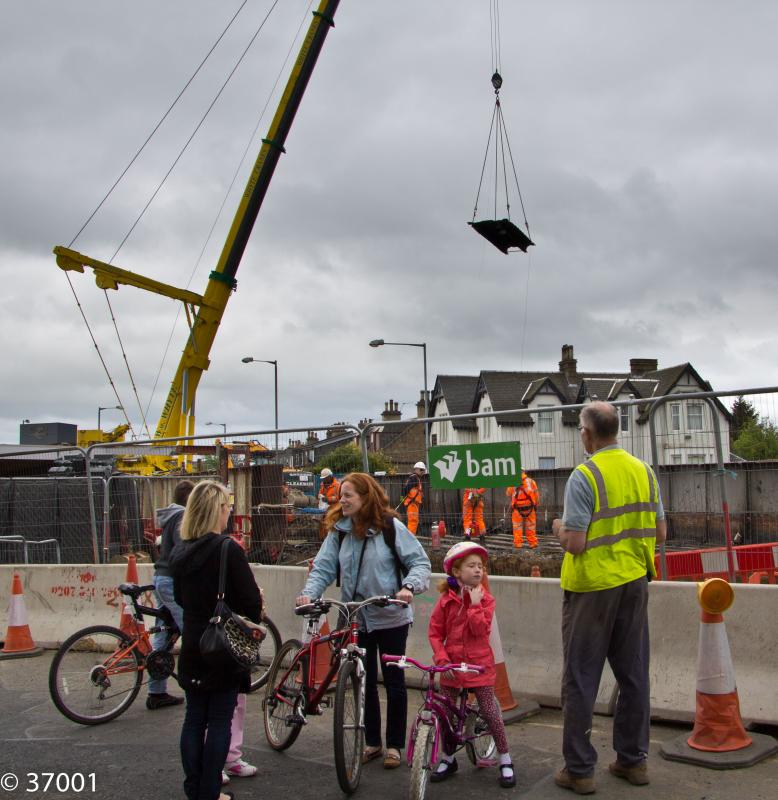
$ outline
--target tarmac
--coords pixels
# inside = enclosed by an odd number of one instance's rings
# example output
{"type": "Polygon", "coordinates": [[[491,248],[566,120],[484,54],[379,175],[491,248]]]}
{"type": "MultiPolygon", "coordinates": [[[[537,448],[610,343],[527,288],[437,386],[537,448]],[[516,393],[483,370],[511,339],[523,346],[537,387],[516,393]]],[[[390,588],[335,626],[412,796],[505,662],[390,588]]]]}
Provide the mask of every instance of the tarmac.
{"type": "MultiPolygon", "coordinates": [[[[48,672],[53,652],[47,650],[41,657],[0,661],[0,798],[80,798],[86,796],[116,800],[184,798],[178,742],[184,706],[149,711],[145,707],[145,686],[131,708],[117,720],[91,728],[70,722],[55,709],[48,694],[48,672]],[[42,791],[46,773],[54,773],[47,792],[42,791]],[[83,791],[73,791],[80,783],[77,772],[85,776],[83,791]]],[[[610,746],[612,719],[597,715],[591,737],[599,753],[595,796],[608,800],[656,797],[675,800],[729,800],[740,797],[752,800],[774,800],[778,795],[778,755],[753,766],[734,770],[714,770],[665,760],[658,755],[661,743],[687,736],[690,726],[652,723],[649,762],[650,787],[635,787],[607,773],[607,764],[614,758],[610,746]]],[[[260,769],[256,778],[233,779],[228,787],[239,800],[246,798],[316,800],[343,797],[336,780],[332,752],[332,710],[310,720],[295,744],[283,754],[272,751],[264,739],[260,695],[249,696],[243,757],[260,769]]],[[[508,791],[497,786],[497,769],[474,769],[463,753],[459,757],[460,772],[444,783],[428,786],[428,800],[456,797],[460,800],[482,800],[486,796],[562,800],[575,795],[553,784],[553,773],[563,764],[560,756],[562,716],[558,709],[543,708],[538,715],[507,727],[518,784],[508,791]]],[[[410,769],[384,770],[379,760],[366,765],[355,797],[388,800],[407,797],[410,769]]],[[[409,689],[409,724],[422,700],[419,690],[409,689]]],[[[173,682],[169,690],[180,693],[173,682]]],[[[762,731],[776,736],[776,729],[762,731]]]]}

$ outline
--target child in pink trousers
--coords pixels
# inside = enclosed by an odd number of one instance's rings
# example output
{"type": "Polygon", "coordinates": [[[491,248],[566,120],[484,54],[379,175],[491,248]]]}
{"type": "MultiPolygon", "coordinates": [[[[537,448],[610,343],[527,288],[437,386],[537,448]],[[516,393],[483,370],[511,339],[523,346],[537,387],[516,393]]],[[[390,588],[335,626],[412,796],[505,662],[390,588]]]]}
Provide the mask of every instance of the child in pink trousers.
{"type": "MultiPolygon", "coordinates": [[[[440,597],[431,615],[428,636],[436,664],[468,662],[486,669],[482,674],[445,672],[441,676],[441,687],[456,701],[463,686],[475,694],[481,716],[487,722],[499,754],[499,785],[508,789],[516,783],[503,720],[494,690],[496,675],[494,657],[488,641],[495,607],[495,599],[482,585],[489,553],[483,546],[470,540],[455,544],[444,557],[444,570],[449,577],[439,585],[440,597]]],[[[459,766],[453,754],[444,754],[436,770],[429,778],[433,782],[443,781],[456,772],[459,766]]]]}

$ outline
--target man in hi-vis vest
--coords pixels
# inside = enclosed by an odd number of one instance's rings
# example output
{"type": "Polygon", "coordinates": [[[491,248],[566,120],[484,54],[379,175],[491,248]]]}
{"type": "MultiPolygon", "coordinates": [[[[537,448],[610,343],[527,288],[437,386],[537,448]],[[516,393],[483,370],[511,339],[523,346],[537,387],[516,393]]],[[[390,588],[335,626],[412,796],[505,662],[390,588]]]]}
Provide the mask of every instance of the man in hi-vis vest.
{"type": "Polygon", "coordinates": [[[605,661],[609,662],[620,688],[613,723],[613,741],[617,760],[609,765],[610,772],[636,786],[649,783],[646,761],[649,745],[650,703],[649,681],[648,580],[655,576],[654,547],[666,539],[666,524],[657,479],[651,467],[618,446],[619,416],[615,407],[605,402],[593,402],[581,411],[579,430],[588,459],[574,470],[566,484],[563,518],[554,520],[553,529],[565,551],[561,573],[561,587],[564,591],[562,621],[563,659],[562,697],[564,718],[563,753],[566,766],[555,775],[556,784],[584,795],[595,791],[593,775],[598,754],[590,742],[593,710],[605,661]]]}
{"type": "Polygon", "coordinates": [[[423,500],[422,483],[422,479],[426,472],[426,465],[420,461],[414,464],[413,470],[410,474],[403,488],[403,494],[401,498],[401,503],[405,506],[407,517],[406,526],[412,534],[416,535],[419,523],[419,513],[423,500]]]}

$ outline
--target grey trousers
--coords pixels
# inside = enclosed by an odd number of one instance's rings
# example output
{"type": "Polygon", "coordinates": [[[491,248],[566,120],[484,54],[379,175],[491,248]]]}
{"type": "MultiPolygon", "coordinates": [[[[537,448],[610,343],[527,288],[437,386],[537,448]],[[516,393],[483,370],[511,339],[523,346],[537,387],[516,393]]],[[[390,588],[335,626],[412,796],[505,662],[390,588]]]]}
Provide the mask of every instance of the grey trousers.
{"type": "Polygon", "coordinates": [[[647,607],[648,589],[646,577],[612,589],[581,593],[564,591],[562,622],[563,657],[562,700],[564,717],[563,754],[568,771],[579,778],[592,776],[597,759],[597,752],[590,742],[593,711],[606,657],[620,687],[613,723],[613,747],[621,764],[632,765],[640,763],[647,758],[650,725],[649,642],[647,607]]]}

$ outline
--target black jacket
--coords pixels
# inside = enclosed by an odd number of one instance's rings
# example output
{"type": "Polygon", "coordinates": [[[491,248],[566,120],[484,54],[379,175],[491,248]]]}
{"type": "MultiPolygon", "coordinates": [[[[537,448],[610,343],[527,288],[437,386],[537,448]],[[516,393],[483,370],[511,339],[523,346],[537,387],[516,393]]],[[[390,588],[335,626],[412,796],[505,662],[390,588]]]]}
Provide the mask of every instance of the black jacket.
{"type": "MultiPolygon", "coordinates": [[[[200,655],[199,640],[213,613],[217,597],[221,546],[224,540],[222,535],[209,533],[196,540],[179,542],[172,550],[169,561],[174,580],[174,598],[183,609],[183,629],[181,651],[178,663],[179,684],[186,690],[219,691],[237,686],[241,691],[247,691],[249,686],[249,671],[236,666],[230,670],[217,670],[206,664],[200,655]]],[[[225,594],[225,601],[231,610],[259,623],[261,613],[261,596],[244,551],[237,543],[230,539],[227,553],[228,557],[225,594]]]]}

